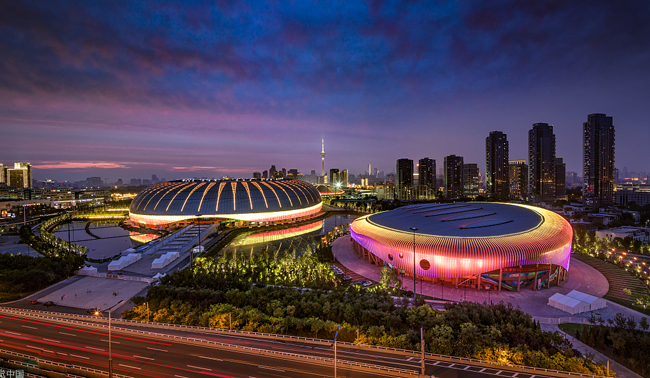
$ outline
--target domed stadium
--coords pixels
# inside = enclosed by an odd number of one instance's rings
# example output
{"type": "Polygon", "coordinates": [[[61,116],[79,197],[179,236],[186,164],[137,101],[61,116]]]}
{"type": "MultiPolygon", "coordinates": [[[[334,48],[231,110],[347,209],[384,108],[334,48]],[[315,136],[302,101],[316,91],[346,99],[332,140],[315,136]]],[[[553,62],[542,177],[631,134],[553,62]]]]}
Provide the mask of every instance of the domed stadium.
{"type": "Polygon", "coordinates": [[[523,205],[496,203],[468,202],[468,203],[422,204],[408,206],[359,218],[352,223],[350,227],[355,251],[366,260],[400,270],[412,278],[415,269],[416,278],[430,282],[447,284],[458,287],[520,291],[523,287],[538,290],[565,279],[569,266],[573,233],[571,225],[559,215],[546,209],[523,205]]]}
{"type": "Polygon", "coordinates": [[[149,227],[175,224],[195,219],[232,220],[251,222],[272,222],[304,219],[321,212],[322,202],[320,194],[314,186],[299,180],[183,180],[159,183],[144,190],[134,198],[129,209],[131,222],[149,227]]]}
{"type": "Polygon", "coordinates": [[[324,197],[341,195],[345,193],[345,191],[335,186],[323,184],[320,184],[316,186],[316,187],[319,193],[324,197]]]}

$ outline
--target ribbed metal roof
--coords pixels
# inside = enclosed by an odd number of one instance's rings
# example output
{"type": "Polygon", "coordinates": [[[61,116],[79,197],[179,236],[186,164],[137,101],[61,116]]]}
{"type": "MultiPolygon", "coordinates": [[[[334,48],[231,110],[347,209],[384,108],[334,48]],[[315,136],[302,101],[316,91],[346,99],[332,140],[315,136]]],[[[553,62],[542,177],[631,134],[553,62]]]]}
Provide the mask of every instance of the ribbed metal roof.
{"type": "Polygon", "coordinates": [[[540,213],[535,211],[530,208],[500,203],[478,202],[459,202],[461,203],[433,204],[415,205],[402,207],[392,211],[374,214],[368,217],[368,221],[377,225],[411,233],[410,227],[415,227],[419,229],[418,233],[439,236],[462,237],[491,237],[518,233],[530,230],[541,225],[544,220],[540,213]]]}
{"type": "Polygon", "coordinates": [[[135,197],[130,207],[130,212],[134,214],[147,215],[193,215],[200,214],[204,215],[235,214],[271,212],[308,208],[321,202],[321,197],[318,191],[314,186],[299,180],[221,180],[217,181],[192,180],[188,181],[175,181],[160,183],[147,188],[135,197]]]}

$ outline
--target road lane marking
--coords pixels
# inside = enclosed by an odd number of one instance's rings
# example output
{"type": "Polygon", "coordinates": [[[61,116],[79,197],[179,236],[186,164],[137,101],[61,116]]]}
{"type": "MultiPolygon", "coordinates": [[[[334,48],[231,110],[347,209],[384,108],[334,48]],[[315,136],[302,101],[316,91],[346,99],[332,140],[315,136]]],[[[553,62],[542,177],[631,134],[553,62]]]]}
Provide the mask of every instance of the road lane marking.
{"type": "Polygon", "coordinates": [[[414,357],[410,357],[405,361],[410,361],[414,359],[414,357]]]}
{"type": "Polygon", "coordinates": [[[188,367],[197,369],[211,371],[211,369],[207,368],[199,367],[197,366],[187,365],[188,367]]]}
{"type": "Polygon", "coordinates": [[[119,364],[119,366],[123,366],[122,367],[134,369],[141,370],[141,368],[139,367],[130,366],[130,365],[119,364]]]}
{"type": "Polygon", "coordinates": [[[169,352],[166,350],[160,349],[149,347],[147,347],[147,349],[154,350],[162,352],[169,352]]]}
{"type": "Polygon", "coordinates": [[[56,340],[46,339],[45,338],[42,340],[47,341],[48,341],[56,343],[60,343],[61,342],[56,340]]]}
{"type": "MultiPolygon", "coordinates": [[[[112,339],[111,343],[118,344],[120,344],[120,342],[114,341],[112,339]]],[[[108,342],[108,340],[102,339],[99,340],[103,342],[108,342]]]]}
{"type": "Polygon", "coordinates": [[[21,334],[9,331],[4,331],[7,333],[21,336],[21,334]]]}
{"type": "Polygon", "coordinates": [[[480,372],[482,372],[486,370],[486,368],[484,368],[479,371],[480,372]]]}
{"type": "Polygon", "coordinates": [[[258,368],[260,368],[264,369],[277,371],[281,372],[285,372],[285,370],[273,368],[271,367],[262,366],[258,366],[258,368]]]}
{"type": "Polygon", "coordinates": [[[22,325],[22,327],[26,328],[35,329],[37,330],[38,328],[30,326],[22,325]]]}
{"type": "Polygon", "coordinates": [[[61,334],[75,337],[77,336],[74,334],[62,332],[58,332],[61,334]]]}
{"type": "Polygon", "coordinates": [[[75,357],[85,359],[89,359],[89,357],[87,357],[76,355],[70,354],[71,357],[75,357]]]}
{"type": "Polygon", "coordinates": [[[42,350],[44,349],[41,348],[27,345],[25,347],[33,349],[42,350]]]}
{"type": "Polygon", "coordinates": [[[467,370],[470,366],[468,366],[470,365],[466,366],[463,370],[467,370]]]}
{"type": "Polygon", "coordinates": [[[96,348],[88,346],[86,346],[86,348],[100,351],[104,352],[105,350],[100,348],[96,348]]]}
{"type": "Polygon", "coordinates": [[[155,359],[151,358],[137,355],[133,355],[133,357],[138,358],[150,360],[154,361],[153,360],[155,359]]]}
{"type": "Polygon", "coordinates": [[[62,355],[66,355],[67,357],[67,354],[65,353],[59,352],[55,352],[58,354],[62,355]]]}
{"type": "Polygon", "coordinates": [[[520,373],[516,373],[511,377],[514,378],[520,373]]]}
{"type": "Polygon", "coordinates": [[[184,376],[179,375],[175,375],[175,377],[180,378],[189,378],[184,376]]]}
{"type": "Polygon", "coordinates": [[[214,360],[219,361],[223,361],[222,359],[211,357],[203,356],[199,355],[195,355],[195,356],[200,358],[214,360]]]}

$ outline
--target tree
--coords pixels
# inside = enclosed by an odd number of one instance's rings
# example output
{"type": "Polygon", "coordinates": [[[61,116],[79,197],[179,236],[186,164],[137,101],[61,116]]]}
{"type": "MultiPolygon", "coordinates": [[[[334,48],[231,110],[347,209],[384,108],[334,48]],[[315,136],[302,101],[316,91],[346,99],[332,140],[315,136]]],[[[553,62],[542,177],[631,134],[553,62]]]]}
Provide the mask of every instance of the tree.
{"type": "Polygon", "coordinates": [[[639,325],[643,331],[648,331],[648,330],[650,327],[650,325],[649,325],[646,317],[642,317],[641,322],[640,320],[639,325]]]}

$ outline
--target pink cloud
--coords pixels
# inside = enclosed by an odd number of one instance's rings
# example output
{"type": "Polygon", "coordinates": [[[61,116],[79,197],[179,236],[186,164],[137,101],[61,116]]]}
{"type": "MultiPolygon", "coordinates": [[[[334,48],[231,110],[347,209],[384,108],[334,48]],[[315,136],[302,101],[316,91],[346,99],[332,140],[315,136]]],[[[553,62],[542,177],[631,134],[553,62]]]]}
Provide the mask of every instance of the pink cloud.
{"type": "Polygon", "coordinates": [[[32,166],[37,169],[77,169],[100,168],[106,169],[115,168],[130,168],[123,163],[101,162],[45,162],[42,164],[32,166]]]}

